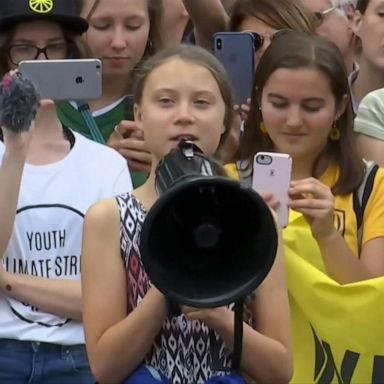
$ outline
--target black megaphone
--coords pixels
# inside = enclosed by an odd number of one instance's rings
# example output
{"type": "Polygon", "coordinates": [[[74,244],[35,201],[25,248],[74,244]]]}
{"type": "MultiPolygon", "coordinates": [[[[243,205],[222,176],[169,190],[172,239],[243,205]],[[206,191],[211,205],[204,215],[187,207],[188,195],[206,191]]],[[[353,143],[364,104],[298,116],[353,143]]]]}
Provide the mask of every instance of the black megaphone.
{"type": "Polygon", "coordinates": [[[153,284],[172,302],[199,308],[217,307],[235,302],[234,345],[232,361],[232,369],[236,370],[240,367],[243,331],[243,300],[257,288],[267,275],[273,264],[277,249],[277,234],[274,220],[268,207],[260,196],[249,187],[227,177],[222,167],[204,156],[200,149],[191,142],[182,141],[179,146],[163,158],[156,170],[155,185],[160,197],[148,212],[141,232],[140,251],[143,264],[153,284]]]}
{"type": "Polygon", "coordinates": [[[239,182],[225,177],[225,172],[217,163],[206,158],[192,142],[183,142],[162,159],[156,170],[156,187],[160,197],[148,212],[141,233],[140,247],[143,264],[153,284],[168,297],[180,304],[202,308],[222,306],[246,297],[261,283],[268,273],[274,261],[277,248],[277,234],[274,220],[268,207],[263,200],[255,191],[239,182]]]}

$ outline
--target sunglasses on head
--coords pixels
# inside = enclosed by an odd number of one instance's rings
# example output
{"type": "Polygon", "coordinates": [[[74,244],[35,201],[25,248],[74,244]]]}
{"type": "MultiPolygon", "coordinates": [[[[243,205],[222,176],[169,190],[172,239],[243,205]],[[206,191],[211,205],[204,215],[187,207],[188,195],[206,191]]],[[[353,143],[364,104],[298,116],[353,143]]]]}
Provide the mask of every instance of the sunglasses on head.
{"type": "Polygon", "coordinates": [[[331,7],[323,11],[319,11],[315,12],[312,13],[315,25],[315,27],[319,27],[324,21],[326,16],[330,13],[334,11],[337,8],[335,7],[331,7]]]}
{"type": "Polygon", "coordinates": [[[269,38],[270,41],[273,41],[276,37],[286,33],[290,31],[290,29],[280,29],[268,34],[261,34],[254,32],[248,32],[253,36],[254,48],[255,52],[257,52],[263,46],[265,39],[265,38],[269,38]]]}

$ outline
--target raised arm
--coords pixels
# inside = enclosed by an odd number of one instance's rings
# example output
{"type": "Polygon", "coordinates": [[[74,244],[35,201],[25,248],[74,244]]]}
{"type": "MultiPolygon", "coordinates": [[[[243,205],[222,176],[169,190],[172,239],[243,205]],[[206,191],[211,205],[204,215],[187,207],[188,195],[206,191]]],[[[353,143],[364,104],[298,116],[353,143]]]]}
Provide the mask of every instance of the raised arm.
{"type": "Polygon", "coordinates": [[[195,29],[195,36],[198,44],[210,50],[212,49],[212,35],[217,32],[226,30],[229,17],[221,1],[219,0],[211,0],[208,2],[205,0],[183,0],[185,6],[193,22],[195,29]]]}
{"type": "Polygon", "coordinates": [[[13,228],[19,195],[21,180],[28,149],[32,134],[31,129],[34,125],[33,121],[36,115],[40,99],[33,84],[29,80],[18,76],[16,71],[11,71],[3,76],[0,83],[0,106],[1,112],[0,117],[1,133],[4,141],[5,149],[2,160],[0,160],[0,257],[1,260],[7,247],[13,228]]]}
{"type": "Polygon", "coordinates": [[[83,320],[85,329],[86,343],[91,369],[96,380],[104,383],[120,382],[130,374],[142,361],[149,351],[166,315],[164,296],[155,288],[150,289],[138,307],[131,313],[127,314],[127,281],[125,267],[120,255],[120,219],[116,201],[112,199],[103,201],[91,207],[86,216],[84,228],[82,262],[83,320]]]}
{"type": "Polygon", "coordinates": [[[16,212],[22,175],[26,158],[26,154],[30,139],[31,132],[17,133],[13,133],[3,128],[3,134],[5,147],[5,151],[1,162],[0,173],[0,259],[2,258],[7,247],[13,228],[16,212]]]}

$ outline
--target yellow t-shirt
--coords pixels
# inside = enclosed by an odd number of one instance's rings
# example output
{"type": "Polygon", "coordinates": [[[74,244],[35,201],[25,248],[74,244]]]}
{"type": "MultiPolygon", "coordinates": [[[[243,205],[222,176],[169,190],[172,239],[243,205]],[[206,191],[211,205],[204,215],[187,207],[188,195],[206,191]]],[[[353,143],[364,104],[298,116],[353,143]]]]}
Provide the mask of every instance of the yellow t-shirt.
{"type": "MultiPolygon", "coordinates": [[[[291,210],[287,228],[283,230],[284,247],[287,273],[287,283],[290,301],[294,359],[294,375],[291,382],[295,384],[321,383],[355,383],[362,384],[376,382],[381,382],[384,369],[384,329],[381,322],[384,317],[384,277],[346,285],[339,284],[326,275],[319,248],[303,215],[291,210]]],[[[384,236],[384,170],[379,168],[376,174],[370,195],[364,211],[363,222],[362,244],[374,238],[384,236]]],[[[356,214],[353,207],[353,194],[335,197],[335,211],[334,218],[335,226],[340,232],[357,257],[358,253],[358,235],[356,214]]],[[[332,165],[321,178],[322,182],[331,188],[338,178],[338,169],[332,165]]],[[[227,174],[235,179],[239,179],[239,174],[234,163],[226,166],[227,174]]]]}
{"type": "MultiPolygon", "coordinates": [[[[379,168],[376,174],[374,184],[364,211],[362,245],[374,238],[384,236],[384,168],[379,168]]],[[[353,193],[346,195],[341,195],[335,196],[335,205],[334,220],[335,226],[343,236],[347,243],[356,255],[358,254],[358,246],[357,223],[356,214],[353,207],[353,193]]],[[[303,224],[300,220],[304,220],[302,214],[291,210],[289,217],[289,225],[283,231],[284,240],[295,241],[300,241],[297,237],[297,229],[295,229],[295,223],[299,220],[299,227],[301,228],[303,224]]],[[[330,166],[320,179],[320,181],[329,187],[334,186],[338,178],[338,166],[330,166]]],[[[239,172],[237,171],[236,164],[227,164],[225,168],[229,176],[234,179],[239,180],[239,172]]],[[[298,244],[298,248],[304,248],[298,244]]],[[[318,261],[313,263],[318,265],[318,261]]],[[[305,257],[305,255],[300,256],[305,257]]]]}

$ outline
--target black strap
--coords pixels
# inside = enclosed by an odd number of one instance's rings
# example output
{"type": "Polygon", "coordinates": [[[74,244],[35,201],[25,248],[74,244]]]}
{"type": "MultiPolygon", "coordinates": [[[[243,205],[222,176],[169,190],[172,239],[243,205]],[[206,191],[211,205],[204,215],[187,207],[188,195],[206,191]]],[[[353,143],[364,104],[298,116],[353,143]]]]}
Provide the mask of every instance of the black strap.
{"type": "Polygon", "coordinates": [[[234,342],[232,358],[232,367],[233,371],[239,370],[241,365],[242,350],[243,340],[243,311],[244,301],[240,300],[235,303],[234,314],[235,318],[234,325],[234,342]]]}
{"type": "Polygon", "coordinates": [[[365,208],[369,199],[370,195],[372,191],[376,173],[379,168],[378,164],[366,165],[366,173],[362,182],[358,189],[353,192],[353,208],[355,212],[357,224],[358,230],[362,225],[365,208]]]}
{"type": "Polygon", "coordinates": [[[212,359],[211,364],[213,370],[219,372],[234,372],[239,370],[241,365],[242,350],[243,338],[243,312],[244,300],[240,300],[235,303],[234,308],[234,335],[233,342],[232,363],[232,367],[226,367],[221,364],[219,356],[220,354],[220,349],[221,343],[216,339],[216,335],[214,331],[210,329],[209,333],[211,356],[212,359]]]}
{"type": "Polygon", "coordinates": [[[372,191],[375,179],[376,174],[379,168],[378,164],[371,162],[366,164],[366,172],[363,180],[361,184],[358,189],[353,192],[353,208],[355,213],[357,226],[358,257],[360,257],[361,250],[362,246],[364,215],[365,209],[372,191]]]}
{"type": "Polygon", "coordinates": [[[376,174],[379,168],[379,167],[376,163],[371,170],[368,176],[364,190],[362,198],[361,206],[363,213],[365,209],[365,208],[367,204],[371,193],[373,189],[374,182],[376,174]]]}
{"type": "MultiPolygon", "coordinates": [[[[209,333],[211,352],[211,356],[213,357],[212,366],[214,370],[219,371],[239,371],[241,364],[242,351],[243,339],[243,316],[244,300],[240,300],[235,303],[234,308],[234,340],[232,358],[232,367],[231,369],[221,366],[218,359],[219,354],[219,350],[218,345],[214,331],[210,329],[209,333]]],[[[178,303],[166,296],[166,305],[169,319],[173,317],[181,315],[181,311],[178,303]]]]}

